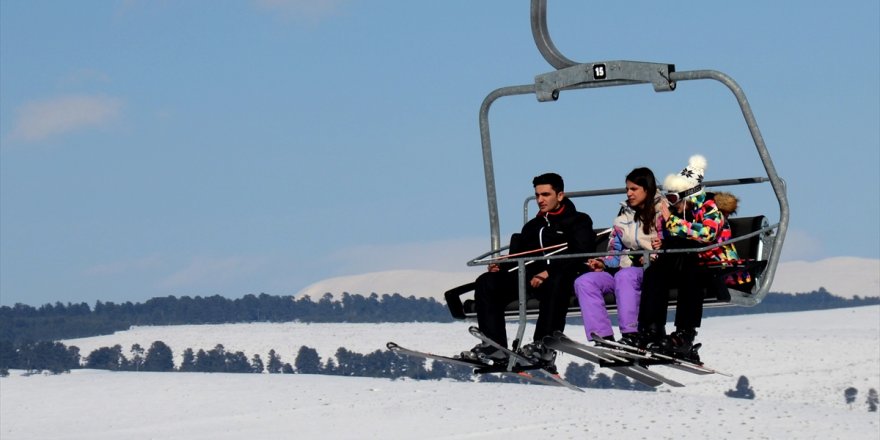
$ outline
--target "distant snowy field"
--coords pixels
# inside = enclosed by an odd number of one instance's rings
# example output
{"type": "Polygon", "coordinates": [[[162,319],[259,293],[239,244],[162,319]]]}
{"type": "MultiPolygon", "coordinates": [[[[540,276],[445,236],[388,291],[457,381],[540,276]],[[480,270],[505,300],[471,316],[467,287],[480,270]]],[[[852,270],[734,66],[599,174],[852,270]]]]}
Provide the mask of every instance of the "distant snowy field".
{"type": "Polygon", "coordinates": [[[798,261],[791,261],[780,263],[770,290],[774,292],[793,293],[801,293],[813,291],[821,287],[839,297],[851,298],[857,295],[861,297],[880,297],[880,260],[874,259],[851,257],[835,257],[814,262],[798,261]]]}
{"type": "MultiPolygon", "coordinates": [[[[799,261],[787,261],[779,264],[770,291],[782,293],[805,293],[815,291],[822,287],[836,296],[845,298],[862,297],[880,297],[880,259],[849,257],[834,257],[813,262],[799,261]]],[[[328,292],[337,298],[344,292],[367,296],[374,292],[380,295],[398,293],[404,296],[432,297],[445,304],[443,293],[451,288],[473,281],[485,268],[475,267],[463,271],[451,272],[420,270],[395,270],[331,278],[309,285],[298,292],[296,296],[308,295],[314,300],[318,300],[328,292]]]]}
{"type": "MultiPolygon", "coordinates": [[[[657,393],[587,389],[581,394],[562,388],[526,385],[400,380],[299,375],[171,373],[115,373],[85,369],[64,375],[22,377],[18,371],[0,381],[0,438],[5,439],[214,439],[237,438],[429,439],[594,438],[604,435],[619,439],[694,438],[756,438],[880,439],[880,412],[868,413],[865,401],[869,388],[880,390],[880,306],[822,311],[706,318],[699,339],[705,344],[703,356],[707,364],[734,376],[698,376],[661,367],[656,370],[688,385],[684,388],[660,387],[657,393]],[[755,401],[724,397],[742,374],[747,376],[756,394],[755,401]],[[852,408],[845,403],[843,391],[850,386],[860,391],[852,408]]],[[[230,350],[265,356],[274,347],[286,362],[292,362],[300,345],[314,347],[325,361],[340,345],[362,354],[383,349],[388,340],[441,353],[455,353],[476,342],[466,331],[467,323],[439,324],[308,324],[290,323],[152,327],[139,327],[112,335],[61,342],[80,347],[84,356],[96,348],[121,344],[127,351],[134,342],[146,347],[158,339],[169,345],[178,357],[186,347],[209,349],[220,343],[230,350]]],[[[571,325],[566,334],[583,341],[581,326],[571,325]]],[[[577,359],[563,354],[558,363],[563,367],[577,359]]]]}

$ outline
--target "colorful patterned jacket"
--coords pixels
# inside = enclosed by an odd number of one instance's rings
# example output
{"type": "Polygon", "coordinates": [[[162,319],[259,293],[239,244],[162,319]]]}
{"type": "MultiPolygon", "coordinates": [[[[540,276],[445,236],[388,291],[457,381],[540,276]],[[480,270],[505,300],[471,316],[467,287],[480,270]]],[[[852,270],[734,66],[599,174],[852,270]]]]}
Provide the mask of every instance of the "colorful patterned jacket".
{"type": "MultiPolygon", "coordinates": [[[[664,238],[672,237],[683,238],[707,245],[726,242],[731,239],[731,230],[723,214],[718,208],[713,197],[709,196],[704,192],[689,199],[684,215],[673,212],[666,221],[664,227],[664,238]]],[[[738,256],[733,243],[717,247],[699,254],[700,259],[706,262],[719,262],[737,260],[738,256]]]]}
{"type": "MultiPolygon", "coordinates": [[[[687,211],[683,218],[673,213],[663,226],[664,232],[664,237],[678,237],[696,241],[702,244],[722,243],[730,240],[732,233],[724,214],[719,208],[720,202],[716,204],[716,196],[711,193],[704,193],[690,198],[687,211]]],[[[700,259],[707,265],[719,265],[726,268],[729,262],[733,266],[738,258],[734,244],[730,243],[699,254],[700,259]]],[[[748,283],[752,281],[752,277],[749,271],[745,269],[735,269],[727,272],[723,275],[725,284],[732,286],[748,283]]],[[[737,199],[732,195],[725,193],[718,193],[717,198],[724,200],[723,206],[729,211],[735,212],[737,199]]]]}

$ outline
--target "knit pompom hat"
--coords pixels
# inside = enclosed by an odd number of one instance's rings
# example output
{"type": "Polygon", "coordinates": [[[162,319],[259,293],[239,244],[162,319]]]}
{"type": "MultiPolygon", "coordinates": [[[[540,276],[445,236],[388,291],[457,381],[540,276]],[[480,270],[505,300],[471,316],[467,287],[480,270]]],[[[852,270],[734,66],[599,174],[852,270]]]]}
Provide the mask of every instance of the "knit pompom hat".
{"type": "Polygon", "coordinates": [[[663,188],[666,193],[676,193],[681,198],[693,197],[704,192],[705,189],[703,185],[704,174],[707,164],[706,158],[701,155],[694,155],[689,158],[688,165],[678,173],[668,175],[664,181],[663,188]]]}

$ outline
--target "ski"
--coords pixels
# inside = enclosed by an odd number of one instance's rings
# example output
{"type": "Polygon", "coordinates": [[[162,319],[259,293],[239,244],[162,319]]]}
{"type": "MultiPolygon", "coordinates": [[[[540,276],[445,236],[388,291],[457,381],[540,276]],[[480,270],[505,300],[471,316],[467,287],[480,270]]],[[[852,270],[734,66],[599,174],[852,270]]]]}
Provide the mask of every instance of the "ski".
{"type": "Polygon", "coordinates": [[[597,357],[597,363],[604,367],[636,366],[647,367],[657,365],[671,366],[671,361],[611,347],[598,345],[596,346],[591,346],[572,340],[560,332],[548,338],[560,344],[567,344],[574,349],[585,351],[593,356],[597,357]]]}
{"type": "Polygon", "coordinates": [[[542,368],[537,365],[517,365],[510,367],[505,363],[482,366],[474,370],[474,374],[487,374],[496,373],[515,377],[522,380],[538,384],[554,386],[567,386],[554,378],[543,377],[533,374],[534,370],[539,370],[542,368]]]}
{"type": "Polygon", "coordinates": [[[594,333],[592,336],[593,340],[600,344],[609,348],[651,359],[656,359],[659,364],[696,374],[717,374],[732,378],[732,375],[706,366],[701,363],[697,363],[650,350],[642,349],[602,338],[594,333]]]}
{"type": "Polygon", "coordinates": [[[543,385],[552,386],[556,386],[561,387],[565,385],[553,380],[540,377],[534,375],[529,372],[524,371],[518,372],[514,372],[502,371],[501,374],[507,375],[514,376],[525,381],[543,385]]]}
{"type": "Polygon", "coordinates": [[[538,372],[546,377],[560,385],[579,392],[584,392],[582,389],[563,379],[557,372],[548,370],[546,368],[536,364],[531,360],[520,354],[510,350],[487,337],[480,331],[478,327],[471,326],[469,332],[482,341],[500,350],[508,356],[508,365],[512,366],[513,372],[520,368],[520,371],[525,369],[538,372]]]}
{"type": "Polygon", "coordinates": [[[508,370],[506,365],[497,365],[489,364],[477,361],[441,355],[405,348],[394,342],[389,342],[385,345],[389,350],[397,354],[416,357],[474,368],[473,373],[478,374],[499,373],[516,377],[525,381],[543,385],[558,386],[565,386],[555,380],[548,379],[531,374],[528,370],[538,369],[538,366],[522,366],[508,370]]]}
{"type": "Polygon", "coordinates": [[[640,361],[601,347],[593,347],[572,340],[560,332],[556,332],[555,334],[544,338],[543,342],[546,346],[586,360],[612,370],[625,376],[651,387],[655,387],[665,384],[675,387],[683,387],[683,384],[650,370],[644,365],[640,364],[640,361]]]}
{"type": "Polygon", "coordinates": [[[492,365],[478,361],[434,354],[405,348],[393,342],[387,342],[386,347],[391,351],[400,354],[434,360],[473,368],[478,369],[488,367],[492,367],[492,365]]]}

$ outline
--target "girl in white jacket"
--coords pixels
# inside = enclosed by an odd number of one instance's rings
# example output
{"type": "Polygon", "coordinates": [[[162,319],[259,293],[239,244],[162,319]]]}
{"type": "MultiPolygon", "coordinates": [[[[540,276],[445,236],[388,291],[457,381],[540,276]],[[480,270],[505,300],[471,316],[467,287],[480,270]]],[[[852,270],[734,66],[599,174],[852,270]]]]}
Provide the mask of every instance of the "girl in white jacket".
{"type": "MultiPolygon", "coordinates": [[[[606,339],[614,339],[611,323],[605,304],[604,295],[613,293],[616,299],[619,327],[623,342],[627,343],[627,336],[638,332],[638,318],[643,272],[643,254],[615,255],[587,260],[591,270],[575,280],[575,290],[581,309],[587,339],[591,341],[593,332],[606,339]]],[[[608,243],[608,251],[627,251],[659,249],[657,204],[659,199],[655,177],[650,168],[635,168],[626,177],[626,200],[614,221],[608,243]]]]}

